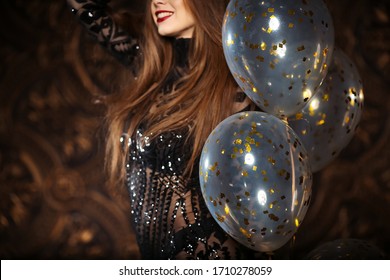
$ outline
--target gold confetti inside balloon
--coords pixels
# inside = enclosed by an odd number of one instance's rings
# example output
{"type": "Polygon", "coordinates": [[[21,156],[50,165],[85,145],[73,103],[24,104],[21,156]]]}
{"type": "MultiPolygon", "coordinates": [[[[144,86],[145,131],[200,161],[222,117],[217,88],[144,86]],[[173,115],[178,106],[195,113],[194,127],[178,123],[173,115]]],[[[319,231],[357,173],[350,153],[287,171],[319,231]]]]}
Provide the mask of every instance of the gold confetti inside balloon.
{"type": "Polygon", "coordinates": [[[334,44],[334,30],[332,18],[328,9],[322,0],[270,0],[266,1],[244,0],[231,0],[228,5],[224,19],[222,32],[224,53],[229,68],[242,90],[264,111],[280,117],[290,116],[301,110],[314,94],[325,77],[328,65],[330,63],[334,44]]]}
{"type": "Polygon", "coordinates": [[[208,137],[201,154],[199,175],[201,188],[206,204],[212,215],[226,232],[242,244],[257,251],[268,252],[276,250],[288,242],[301,224],[308,209],[311,193],[312,176],[306,150],[292,129],[284,122],[272,115],[262,112],[253,111],[239,113],[229,117],[221,122],[208,137]]]}
{"type": "Polygon", "coordinates": [[[313,172],[317,172],[331,162],[340,154],[341,150],[347,146],[353,137],[360,121],[362,113],[364,98],[362,81],[356,67],[346,55],[339,49],[335,49],[329,71],[323,83],[309,102],[299,113],[289,118],[288,123],[299,136],[308,152],[311,166],[313,172]]]}

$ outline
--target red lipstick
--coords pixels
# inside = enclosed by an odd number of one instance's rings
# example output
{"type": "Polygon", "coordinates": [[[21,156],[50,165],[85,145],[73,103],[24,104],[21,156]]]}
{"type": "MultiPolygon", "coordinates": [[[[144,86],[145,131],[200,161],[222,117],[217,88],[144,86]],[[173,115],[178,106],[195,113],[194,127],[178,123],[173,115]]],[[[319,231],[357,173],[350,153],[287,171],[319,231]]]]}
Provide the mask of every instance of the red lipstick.
{"type": "Polygon", "coordinates": [[[161,23],[168,19],[169,18],[173,15],[173,12],[169,11],[161,10],[158,11],[157,10],[155,14],[157,18],[157,23],[161,23]],[[162,15],[163,14],[165,15],[162,15]]]}

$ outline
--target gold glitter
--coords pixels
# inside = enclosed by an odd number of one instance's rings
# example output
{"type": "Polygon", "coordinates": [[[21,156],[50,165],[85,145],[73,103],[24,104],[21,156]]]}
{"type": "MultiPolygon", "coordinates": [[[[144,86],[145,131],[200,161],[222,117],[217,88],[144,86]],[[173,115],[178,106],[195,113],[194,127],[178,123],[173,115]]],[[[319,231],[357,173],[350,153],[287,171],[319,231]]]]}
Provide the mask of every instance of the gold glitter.
{"type": "Polygon", "coordinates": [[[268,12],[273,13],[274,13],[274,8],[268,8],[268,12]]]}
{"type": "Polygon", "coordinates": [[[223,150],[225,149],[221,150],[221,154],[225,154],[225,150],[223,150]]]}
{"type": "Polygon", "coordinates": [[[323,56],[327,56],[328,50],[328,48],[325,48],[323,51],[323,56]]]}
{"type": "Polygon", "coordinates": [[[325,124],[325,120],[321,119],[323,120],[318,121],[316,124],[317,126],[321,126],[321,125],[325,124]]]}
{"type": "Polygon", "coordinates": [[[214,165],[209,167],[209,170],[214,171],[215,171],[218,165],[218,162],[215,162],[214,165]]]}
{"type": "Polygon", "coordinates": [[[293,23],[289,23],[288,26],[288,28],[293,28],[294,26],[294,24],[293,23]]]}
{"type": "Polygon", "coordinates": [[[264,170],[261,171],[262,175],[266,175],[268,173],[264,170]]]}
{"type": "Polygon", "coordinates": [[[231,11],[230,16],[232,19],[237,16],[237,13],[236,12],[232,12],[231,11]]]}
{"type": "Polygon", "coordinates": [[[232,39],[226,41],[227,46],[230,46],[235,44],[234,40],[232,39]]]}
{"type": "Polygon", "coordinates": [[[236,155],[235,154],[231,154],[231,158],[234,159],[236,158],[236,155]]]}
{"type": "Polygon", "coordinates": [[[313,56],[316,57],[318,56],[318,52],[314,52],[313,56]]]}
{"type": "Polygon", "coordinates": [[[247,171],[243,171],[241,174],[242,176],[247,177],[248,176],[248,172],[247,171]]]}
{"type": "Polygon", "coordinates": [[[230,209],[227,204],[226,204],[224,209],[227,216],[228,215],[230,214],[230,209]]]}
{"type": "Polygon", "coordinates": [[[272,33],[273,29],[272,31],[272,28],[268,28],[267,31],[267,33],[270,33],[268,34],[272,33]]]}
{"type": "Polygon", "coordinates": [[[324,94],[322,98],[323,101],[329,101],[329,95],[328,94],[324,94]]]}
{"type": "Polygon", "coordinates": [[[241,227],[240,230],[241,233],[248,238],[251,238],[252,236],[252,234],[248,233],[246,229],[245,231],[245,229],[241,227]]]}
{"type": "Polygon", "coordinates": [[[251,152],[251,148],[250,144],[246,143],[245,142],[246,152],[249,153],[251,152]]]}
{"type": "Polygon", "coordinates": [[[298,52],[305,50],[305,47],[303,45],[299,47],[298,46],[297,51],[300,51],[298,52]]]}
{"type": "Polygon", "coordinates": [[[216,213],[218,221],[223,223],[225,221],[225,217],[221,216],[220,214],[216,213]]]}
{"type": "Polygon", "coordinates": [[[257,171],[257,166],[253,166],[252,170],[255,171],[257,171]]]}
{"type": "Polygon", "coordinates": [[[255,58],[261,62],[264,62],[265,58],[264,60],[264,57],[259,55],[260,56],[258,56],[255,58]]]}
{"type": "Polygon", "coordinates": [[[275,193],[275,190],[271,188],[269,191],[272,195],[273,194],[275,193]]]}
{"type": "Polygon", "coordinates": [[[267,161],[273,165],[275,165],[276,162],[275,159],[273,159],[270,155],[267,160],[269,160],[267,161]]]}
{"type": "Polygon", "coordinates": [[[303,113],[299,112],[301,113],[297,113],[296,116],[296,120],[302,120],[303,118],[303,113]]]}
{"type": "Polygon", "coordinates": [[[246,65],[244,66],[247,71],[251,70],[250,69],[248,65],[246,65]]]}
{"type": "Polygon", "coordinates": [[[245,18],[248,23],[250,23],[252,21],[254,14],[253,12],[251,13],[247,16],[245,18]]]}
{"type": "Polygon", "coordinates": [[[265,51],[267,47],[267,44],[264,42],[262,42],[260,46],[263,51],[265,51]]]}
{"type": "Polygon", "coordinates": [[[252,122],[251,125],[251,129],[252,129],[251,133],[255,132],[257,127],[257,126],[256,122],[252,122]]]}
{"type": "Polygon", "coordinates": [[[321,126],[321,125],[325,124],[326,120],[325,122],[326,116],[326,114],[322,114],[321,117],[322,119],[317,122],[316,124],[317,126],[321,126]]]}
{"type": "Polygon", "coordinates": [[[245,193],[245,196],[249,197],[250,195],[250,194],[247,190],[245,193]]]}
{"type": "Polygon", "coordinates": [[[263,12],[262,15],[262,17],[267,17],[268,14],[265,12],[263,12]]]}
{"type": "Polygon", "coordinates": [[[271,213],[271,214],[268,215],[270,219],[274,221],[278,221],[279,219],[280,218],[275,215],[271,213]]]}
{"type": "Polygon", "coordinates": [[[288,14],[291,15],[295,15],[295,11],[293,10],[288,10],[288,14]]]}
{"type": "Polygon", "coordinates": [[[297,219],[296,217],[295,222],[296,227],[299,227],[300,224],[298,218],[297,219]]]}
{"type": "Polygon", "coordinates": [[[257,93],[257,88],[253,87],[252,90],[254,93],[257,93]]]}
{"type": "Polygon", "coordinates": [[[245,141],[252,145],[255,144],[255,140],[252,138],[248,136],[248,138],[247,136],[245,140],[247,140],[245,141]]]}

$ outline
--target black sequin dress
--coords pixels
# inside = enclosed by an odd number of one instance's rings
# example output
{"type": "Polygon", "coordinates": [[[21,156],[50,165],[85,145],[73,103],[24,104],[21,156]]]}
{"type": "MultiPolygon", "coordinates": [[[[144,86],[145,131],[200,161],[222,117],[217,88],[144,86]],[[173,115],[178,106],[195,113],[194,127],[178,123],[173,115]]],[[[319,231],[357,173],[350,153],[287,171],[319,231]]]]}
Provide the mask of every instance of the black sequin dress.
{"type": "MultiPolygon", "coordinates": [[[[152,141],[148,141],[141,126],[134,137],[128,137],[125,133],[120,141],[131,146],[126,166],[127,174],[127,185],[131,201],[132,220],[143,259],[255,259],[255,252],[243,247],[225,233],[209,213],[201,193],[197,167],[188,180],[182,174],[191,153],[191,146],[186,141],[186,131],[167,132],[160,135],[152,141]]],[[[105,12],[107,1],[79,0],[67,0],[73,11],[90,32],[105,47],[125,64],[130,64],[138,54],[137,40],[120,30],[105,12]]],[[[176,68],[167,79],[165,88],[169,89],[185,68],[189,39],[173,40],[175,55],[176,68]]]]}

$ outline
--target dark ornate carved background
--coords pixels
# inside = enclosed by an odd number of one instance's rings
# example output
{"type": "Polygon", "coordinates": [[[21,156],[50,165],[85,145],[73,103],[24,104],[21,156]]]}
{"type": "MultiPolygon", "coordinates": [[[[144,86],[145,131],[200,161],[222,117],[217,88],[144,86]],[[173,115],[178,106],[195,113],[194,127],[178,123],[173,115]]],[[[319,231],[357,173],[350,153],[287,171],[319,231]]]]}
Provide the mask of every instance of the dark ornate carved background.
{"type": "MultiPolygon", "coordinates": [[[[0,33],[0,165],[0,258],[67,259],[117,259],[138,257],[137,247],[129,223],[128,206],[124,189],[118,189],[120,196],[105,187],[103,172],[103,134],[100,128],[103,110],[98,98],[111,92],[127,71],[87,36],[66,7],[65,0],[40,1],[10,0],[1,2],[0,33]]],[[[365,90],[365,107],[360,126],[353,140],[334,162],[314,176],[314,193],[310,208],[302,226],[294,239],[291,257],[300,258],[324,242],[341,238],[355,238],[368,241],[380,248],[386,253],[390,254],[390,115],[390,0],[328,0],[336,28],[336,43],[355,63],[362,77],[365,90]]],[[[144,1],[112,0],[113,7],[140,7],[144,1]]]]}

